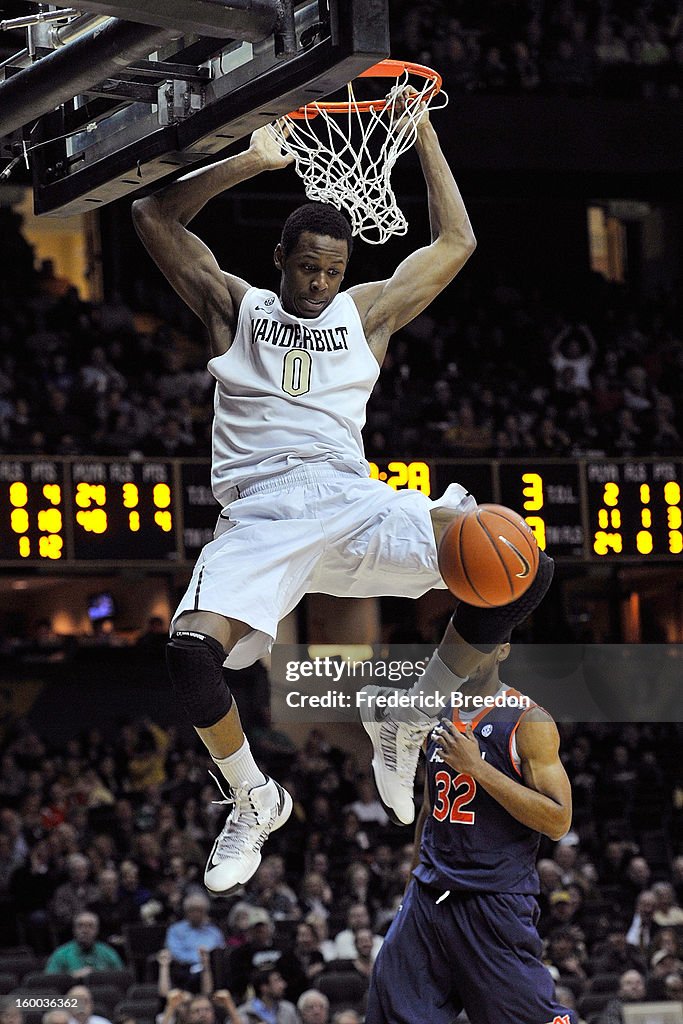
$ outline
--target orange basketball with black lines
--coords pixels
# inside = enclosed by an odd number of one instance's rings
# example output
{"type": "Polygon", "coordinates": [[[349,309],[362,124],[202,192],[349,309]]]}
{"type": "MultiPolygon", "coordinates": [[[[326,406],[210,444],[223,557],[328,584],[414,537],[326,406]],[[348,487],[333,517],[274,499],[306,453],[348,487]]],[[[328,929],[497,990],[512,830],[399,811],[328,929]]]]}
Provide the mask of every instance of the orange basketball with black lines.
{"type": "Polygon", "coordinates": [[[508,604],[524,594],[535,578],[539,561],[539,550],[533,533],[522,517],[511,509],[497,504],[483,504],[452,522],[443,535],[438,548],[439,568],[444,581],[455,597],[471,605],[484,608],[508,604]]]}

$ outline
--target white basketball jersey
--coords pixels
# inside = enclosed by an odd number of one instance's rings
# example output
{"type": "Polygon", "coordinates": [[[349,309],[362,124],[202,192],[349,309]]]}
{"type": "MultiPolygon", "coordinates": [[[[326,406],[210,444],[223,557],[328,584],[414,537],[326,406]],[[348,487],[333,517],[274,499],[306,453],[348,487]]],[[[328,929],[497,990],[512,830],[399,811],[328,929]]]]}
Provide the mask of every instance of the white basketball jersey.
{"type": "Polygon", "coordinates": [[[317,318],[299,318],[284,311],[277,296],[269,290],[250,288],[242,300],[233,344],[227,352],[208,361],[209,370],[216,379],[214,403],[212,487],[216,500],[225,505],[227,489],[256,477],[278,473],[303,464],[330,462],[342,464],[365,476],[368,472],[361,435],[367,402],[379,374],[379,366],[368,345],[355,303],[347,293],[339,293],[317,318]]]}

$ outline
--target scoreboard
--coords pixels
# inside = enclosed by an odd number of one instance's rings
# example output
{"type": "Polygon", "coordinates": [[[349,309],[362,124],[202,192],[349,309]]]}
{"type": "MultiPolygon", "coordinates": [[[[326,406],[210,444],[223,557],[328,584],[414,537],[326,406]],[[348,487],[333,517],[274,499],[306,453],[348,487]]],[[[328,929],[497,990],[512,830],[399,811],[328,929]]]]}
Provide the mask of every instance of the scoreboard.
{"type": "Polygon", "coordinates": [[[560,460],[495,460],[483,463],[423,460],[408,461],[392,460],[371,463],[371,475],[395,487],[412,486],[431,497],[439,496],[450,482],[460,482],[474,495],[478,503],[495,502],[512,508],[525,518],[542,549],[546,549],[557,559],[596,562],[648,562],[681,560],[683,550],[682,503],[683,459],[566,459],[560,460]]]}
{"type": "MultiPolygon", "coordinates": [[[[53,458],[4,458],[0,458],[0,567],[78,565],[116,566],[145,563],[154,567],[191,564],[212,536],[219,509],[211,493],[209,463],[205,460],[135,460],[89,457],[53,458]]],[[[561,561],[650,563],[683,559],[683,459],[602,459],[458,461],[396,458],[370,462],[371,475],[395,489],[412,488],[437,498],[452,481],[462,483],[480,503],[493,502],[509,506],[523,515],[541,546],[561,561]]]]}

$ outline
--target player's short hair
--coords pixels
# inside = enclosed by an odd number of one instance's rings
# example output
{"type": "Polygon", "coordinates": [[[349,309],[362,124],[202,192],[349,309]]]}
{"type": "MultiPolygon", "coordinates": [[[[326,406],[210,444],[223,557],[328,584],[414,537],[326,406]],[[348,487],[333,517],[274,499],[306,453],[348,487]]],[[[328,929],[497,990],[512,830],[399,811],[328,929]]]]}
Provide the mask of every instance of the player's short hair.
{"type": "Polygon", "coordinates": [[[306,231],[346,241],[348,246],[348,255],[351,256],[353,245],[353,238],[350,225],[346,217],[338,210],[329,204],[321,203],[308,203],[297,208],[287,219],[283,227],[280,242],[285,259],[296,246],[302,233],[306,231]]]}

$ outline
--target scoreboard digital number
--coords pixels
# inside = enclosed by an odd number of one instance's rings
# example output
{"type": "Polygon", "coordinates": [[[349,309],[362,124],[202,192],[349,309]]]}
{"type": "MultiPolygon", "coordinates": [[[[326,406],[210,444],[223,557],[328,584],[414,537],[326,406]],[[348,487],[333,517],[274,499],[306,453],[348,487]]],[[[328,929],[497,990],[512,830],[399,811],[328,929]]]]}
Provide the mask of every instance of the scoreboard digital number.
{"type": "Polygon", "coordinates": [[[370,462],[370,477],[384,482],[394,490],[399,490],[405,488],[417,490],[430,497],[432,493],[432,476],[430,466],[424,461],[413,461],[409,462],[397,460],[391,460],[380,466],[377,462],[370,462]]]}
{"type": "Polygon", "coordinates": [[[72,499],[73,533],[73,555],[76,560],[126,560],[140,558],[163,561],[177,559],[173,479],[172,463],[149,461],[139,462],[80,459],[69,463],[69,480],[72,499]]]}
{"type": "Polygon", "coordinates": [[[24,461],[9,459],[0,461],[0,561],[8,561],[49,563],[59,561],[65,557],[64,528],[65,512],[63,474],[63,467],[58,461],[43,459],[24,461]]]}
{"type": "Polygon", "coordinates": [[[579,466],[574,463],[542,463],[532,467],[525,462],[498,464],[500,503],[516,510],[523,516],[533,532],[540,548],[544,550],[548,549],[557,557],[582,557],[584,548],[584,533],[581,511],[581,490],[579,466]]]}
{"type": "Polygon", "coordinates": [[[393,459],[371,463],[371,475],[397,489],[413,486],[430,497],[441,495],[450,482],[459,482],[474,495],[478,503],[495,502],[519,511],[531,528],[541,549],[550,551],[554,557],[590,561],[613,561],[674,560],[683,557],[683,460],[495,460],[483,463],[438,460],[410,462],[393,459]]]}
{"type": "Polygon", "coordinates": [[[75,561],[82,562],[166,561],[177,560],[179,555],[176,526],[174,466],[169,462],[84,459],[74,460],[42,459],[0,460],[0,562],[43,565],[75,561]]]}
{"type": "Polygon", "coordinates": [[[674,461],[632,461],[623,462],[591,462],[586,467],[589,519],[590,555],[603,560],[613,560],[621,557],[638,558],[643,560],[680,557],[683,552],[683,530],[681,474],[681,464],[674,461]]]}
{"type": "MultiPolygon", "coordinates": [[[[90,457],[5,459],[0,457],[0,565],[7,567],[141,563],[190,565],[212,536],[220,509],[210,490],[210,464],[205,460],[132,460],[90,457]]],[[[412,488],[431,498],[440,497],[451,483],[462,484],[480,503],[495,502],[514,508],[526,519],[540,546],[557,558],[577,561],[642,563],[683,560],[683,459],[509,460],[479,462],[401,458],[370,461],[370,475],[396,490],[412,488]]]]}

